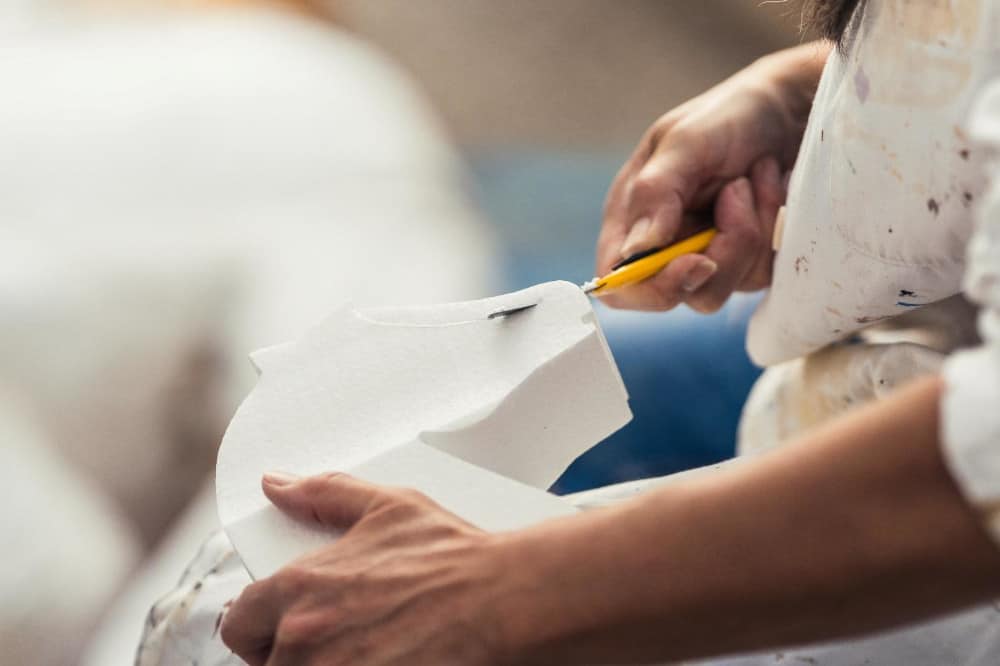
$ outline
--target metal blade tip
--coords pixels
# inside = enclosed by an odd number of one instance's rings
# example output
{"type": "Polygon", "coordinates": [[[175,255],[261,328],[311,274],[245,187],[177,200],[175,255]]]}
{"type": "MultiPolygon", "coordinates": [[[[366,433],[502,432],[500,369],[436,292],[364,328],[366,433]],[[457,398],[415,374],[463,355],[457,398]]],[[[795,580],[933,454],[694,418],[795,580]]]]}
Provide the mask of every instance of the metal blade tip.
{"type": "Polygon", "coordinates": [[[526,305],[520,306],[494,311],[488,315],[488,319],[494,319],[504,317],[522,312],[532,308],[536,307],[537,303],[533,303],[526,305]]]}

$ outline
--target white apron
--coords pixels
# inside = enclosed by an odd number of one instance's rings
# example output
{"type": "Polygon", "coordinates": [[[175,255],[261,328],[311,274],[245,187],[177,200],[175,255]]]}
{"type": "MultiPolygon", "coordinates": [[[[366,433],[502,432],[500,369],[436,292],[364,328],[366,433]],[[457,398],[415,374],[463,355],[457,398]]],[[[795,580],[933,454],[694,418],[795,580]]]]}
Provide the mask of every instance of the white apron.
{"type": "MultiPolygon", "coordinates": [[[[976,208],[989,186],[986,151],[971,140],[967,122],[971,107],[999,70],[1000,3],[989,0],[870,0],[852,19],[845,53],[831,55],[824,72],[791,181],[784,222],[777,225],[773,287],[751,320],[747,349],[754,360],[769,367],[755,387],[745,407],[740,429],[740,452],[745,453],[776,447],[800,432],[864,402],[881,397],[915,376],[940,372],[950,352],[976,343],[974,312],[959,296],[966,273],[966,248],[973,233],[976,208]]],[[[991,604],[956,615],[874,637],[713,661],[717,665],[745,666],[785,662],[828,666],[856,664],[922,666],[1000,664],[1000,612],[991,604]]]]}

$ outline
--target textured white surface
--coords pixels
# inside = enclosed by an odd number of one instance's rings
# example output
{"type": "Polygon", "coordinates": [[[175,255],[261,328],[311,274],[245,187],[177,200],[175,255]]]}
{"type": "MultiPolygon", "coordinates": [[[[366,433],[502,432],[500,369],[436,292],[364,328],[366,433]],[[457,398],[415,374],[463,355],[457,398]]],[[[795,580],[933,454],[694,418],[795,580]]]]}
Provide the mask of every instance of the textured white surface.
{"type": "Polygon", "coordinates": [[[1000,70],[996,47],[1000,26],[1000,9],[990,0],[956,0],[950,3],[910,3],[893,0],[866,3],[847,42],[847,54],[830,57],[817,94],[790,184],[784,229],[776,258],[770,292],[752,319],[748,335],[748,349],[755,362],[768,366],[807,354],[876,322],[959,293],[965,268],[965,249],[973,228],[973,208],[986,189],[983,151],[976,149],[963,127],[974,99],[1000,70]]]}
{"type": "Polygon", "coordinates": [[[338,312],[298,341],[258,352],[253,357],[262,377],[231,422],[220,451],[216,479],[220,517],[238,552],[254,576],[267,576],[296,556],[328,542],[331,536],[295,524],[272,507],[260,489],[261,474],[275,470],[305,475],[327,471],[345,471],[375,482],[416,488],[471,522],[489,530],[511,529],[574,510],[568,503],[544,491],[577,456],[630,420],[626,392],[587,298],[576,285],[557,281],[491,299],[435,306],[338,312]],[[488,319],[493,311],[537,302],[537,306],[513,316],[488,319]]]}
{"type": "Polygon", "coordinates": [[[963,281],[967,294],[980,305],[979,328],[984,344],[978,348],[957,354],[948,361],[945,371],[947,391],[943,405],[942,428],[946,459],[968,498],[987,512],[989,525],[995,537],[1000,541],[1000,512],[997,508],[1000,497],[1000,412],[996,409],[1000,402],[1000,81],[996,81],[984,93],[971,120],[971,132],[990,157],[991,188],[978,210],[976,231],[970,244],[968,254],[969,268],[963,281]]]}
{"type": "MultiPolygon", "coordinates": [[[[776,261],[773,288],[751,324],[747,345],[755,360],[769,365],[810,353],[873,322],[961,291],[984,306],[980,330],[994,350],[1000,334],[996,325],[1000,296],[997,174],[980,139],[1000,146],[1000,98],[993,93],[989,138],[985,136],[984,104],[970,126],[967,115],[975,100],[1000,74],[1000,6],[990,0],[953,0],[945,4],[886,0],[867,3],[845,57],[831,57],[819,90],[790,187],[787,221],[776,261]]],[[[837,666],[849,664],[880,664],[985,666],[1000,663],[1000,616],[992,603],[957,614],[869,637],[711,661],[714,666],[765,666],[779,662],[837,666]]],[[[954,355],[945,365],[948,388],[943,407],[945,449],[960,483],[972,499],[1000,499],[997,406],[1000,402],[1000,361],[990,347],[954,355]]],[[[801,365],[785,365],[786,396],[799,403],[782,406],[760,430],[792,430],[805,424],[840,389],[842,397],[858,398],[882,390],[873,379],[886,377],[878,365],[895,365],[895,377],[935,364],[930,348],[915,354],[908,369],[901,361],[916,347],[858,351],[851,360],[828,357],[826,383],[821,401],[793,393],[809,391],[808,381],[794,387],[801,365]]],[[[766,382],[755,389],[748,408],[765,408],[767,393],[776,394],[766,382]]]]}

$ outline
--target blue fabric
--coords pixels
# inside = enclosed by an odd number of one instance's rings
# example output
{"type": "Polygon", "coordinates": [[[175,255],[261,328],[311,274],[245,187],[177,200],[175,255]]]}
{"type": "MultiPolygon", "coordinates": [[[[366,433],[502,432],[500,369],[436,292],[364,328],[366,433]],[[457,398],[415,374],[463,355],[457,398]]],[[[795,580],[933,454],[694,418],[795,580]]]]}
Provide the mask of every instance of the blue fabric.
{"type": "Polygon", "coordinates": [[[718,313],[706,317],[685,308],[660,314],[618,312],[599,307],[598,315],[627,388],[634,421],[585,454],[572,465],[552,489],[558,493],[573,492],[607,484],[681,471],[733,457],[740,411],[759,370],[749,360],[744,347],[747,319],[757,299],[739,296],[718,313]]]}
{"type": "MultiPolygon", "coordinates": [[[[739,297],[715,315],[703,316],[683,308],[667,313],[629,313],[598,307],[598,315],[628,390],[634,418],[630,424],[579,458],[552,488],[557,493],[573,492],[611,483],[671,473],[732,457],[741,407],[758,372],[744,352],[746,324],[756,298],[739,297]]],[[[574,155],[521,151],[500,155],[494,153],[472,157],[472,170],[479,203],[495,226],[503,251],[503,270],[508,291],[559,278],[581,283],[593,276],[593,248],[600,226],[605,192],[625,155],[574,155]]]]}

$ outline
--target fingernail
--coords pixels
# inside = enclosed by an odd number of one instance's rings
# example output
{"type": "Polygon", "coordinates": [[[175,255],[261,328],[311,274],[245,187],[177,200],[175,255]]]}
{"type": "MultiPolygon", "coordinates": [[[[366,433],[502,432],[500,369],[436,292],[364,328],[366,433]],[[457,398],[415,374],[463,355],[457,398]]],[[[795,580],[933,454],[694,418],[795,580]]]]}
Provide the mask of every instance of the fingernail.
{"type": "Polygon", "coordinates": [[[644,244],[651,225],[651,219],[648,217],[642,217],[634,224],[623,243],[621,250],[621,256],[625,258],[630,256],[636,252],[645,249],[644,244]]]}
{"type": "Polygon", "coordinates": [[[263,475],[263,483],[276,487],[283,487],[299,481],[301,477],[283,472],[270,472],[263,475]]]}
{"type": "Polygon", "coordinates": [[[705,284],[706,281],[714,275],[718,268],[717,264],[713,261],[706,258],[689,270],[682,281],[682,288],[689,293],[695,291],[705,284]]]}

